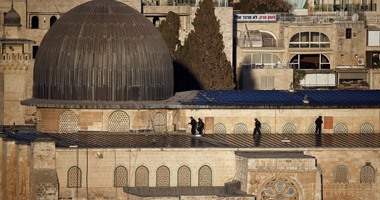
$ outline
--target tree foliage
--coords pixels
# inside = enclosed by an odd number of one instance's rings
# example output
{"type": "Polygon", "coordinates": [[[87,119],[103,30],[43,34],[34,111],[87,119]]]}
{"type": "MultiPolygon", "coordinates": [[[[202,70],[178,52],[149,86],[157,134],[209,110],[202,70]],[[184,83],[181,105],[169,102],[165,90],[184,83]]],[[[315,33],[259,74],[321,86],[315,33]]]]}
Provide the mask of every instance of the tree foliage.
{"type": "Polygon", "coordinates": [[[181,48],[181,43],[179,39],[180,20],[179,15],[171,11],[167,14],[166,20],[163,20],[158,28],[165,40],[170,52],[173,59],[177,58],[176,57],[175,55],[177,49],[181,48]]]}
{"type": "Polygon", "coordinates": [[[233,89],[235,85],[233,79],[233,70],[230,61],[228,61],[224,49],[223,37],[220,31],[220,24],[215,15],[215,9],[212,0],[204,0],[200,3],[200,7],[196,11],[194,20],[192,24],[194,28],[189,34],[180,53],[180,60],[198,80],[199,83],[202,89],[211,90],[218,90],[233,89]]]}
{"type": "Polygon", "coordinates": [[[291,11],[292,7],[293,6],[286,1],[287,0],[240,0],[240,7],[239,5],[242,14],[259,14],[273,12],[286,12],[291,11]]]}

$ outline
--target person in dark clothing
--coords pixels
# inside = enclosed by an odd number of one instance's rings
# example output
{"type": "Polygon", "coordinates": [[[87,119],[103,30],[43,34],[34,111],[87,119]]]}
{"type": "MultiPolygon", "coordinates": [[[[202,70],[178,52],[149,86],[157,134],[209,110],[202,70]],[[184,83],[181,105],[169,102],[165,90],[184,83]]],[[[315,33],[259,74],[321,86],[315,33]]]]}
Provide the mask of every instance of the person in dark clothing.
{"type": "Polygon", "coordinates": [[[320,116],[316,119],[315,124],[316,126],[315,133],[321,134],[321,127],[323,122],[322,117],[323,116],[320,116]]]}
{"type": "Polygon", "coordinates": [[[197,124],[196,120],[192,117],[190,117],[190,121],[191,119],[190,123],[187,123],[191,125],[191,134],[194,135],[196,134],[196,130],[197,124]]]}
{"type": "Polygon", "coordinates": [[[198,118],[197,127],[197,129],[200,135],[204,134],[203,133],[204,127],[204,123],[201,118],[198,118]]]}
{"type": "Polygon", "coordinates": [[[256,117],[255,119],[255,129],[254,127],[253,135],[257,134],[255,133],[261,134],[261,129],[260,131],[261,127],[261,123],[256,117]]]}

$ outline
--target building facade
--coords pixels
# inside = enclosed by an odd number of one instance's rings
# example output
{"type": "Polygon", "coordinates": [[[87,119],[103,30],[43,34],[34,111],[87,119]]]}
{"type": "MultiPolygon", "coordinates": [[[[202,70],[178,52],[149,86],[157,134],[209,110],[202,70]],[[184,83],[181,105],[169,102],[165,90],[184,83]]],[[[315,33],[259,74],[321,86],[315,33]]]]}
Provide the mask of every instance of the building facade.
{"type": "MultiPolygon", "coordinates": [[[[354,2],[362,6],[369,5],[369,11],[363,11],[368,18],[348,13],[354,9],[347,1],[332,2],[308,1],[309,9],[297,9],[298,15],[289,20],[280,15],[249,15],[267,20],[275,18],[277,22],[240,22],[234,17],[232,8],[226,6],[226,2],[216,2],[216,13],[221,22],[227,54],[237,71],[238,80],[243,88],[258,89],[247,91],[194,91],[179,93],[167,99],[161,98],[160,88],[149,93],[149,97],[144,96],[139,86],[156,86],[155,79],[143,79],[159,74],[161,67],[154,64],[159,60],[167,61],[167,51],[156,57],[148,57],[157,52],[147,48],[150,44],[165,52],[162,41],[143,42],[139,36],[150,39],[157,36],[154,28],[170,9],[181,15],[182,39],[190,30],[197,2],[160,2],[120,2],[109,0],[77,1],[0,1],[3,14],[1,76],[1,124],[12,126],[3,126],[0,144],[0,199],[264,199],[348,200],[355,199],[380,199],[379,169],[380,95],[379,90],[333,91],[302,91],[293,81],[305,71],[305,80],[298,78],[302,87],[323,88],[339,88],[340,84],[355,87],[376,88],[376,70],[368,66],[368,54],[376,56],[376,22],[368,28],[369,14],[376,15],[376,2],[354,2]],[[206,136],[202,137],[189,135],[188,121],[190,116],[204,119],[206,136]],[[323,134],[314,134],[315,126],[314,119],[323,115],[323,134]],[[134,22],[130,29],[120,26],[103,27],[129,17],[126,23],[134,22]],[[255,117],[262,121],[261,134],[252,136],[255,117]],[[128,94],[119,99],[113,90],[120,89],[128,94]],[[56,38],[44,46],[44,36],[56,38]],[[19,124],[32,124],[36,126],[25,130],[19,124]],[[314,19],[313,14],[322,15],[309,23],[304,18],[314,19]],[[49,73],[42,75],[36,72],[48,69],[49,73]],[[114,33],[123,33],[126,37],[115,37],[114,33]],[[79,31],[84,34],[79,37],[72,32],[79,31]],[[127,58],[134,65],[124,65],[127,58]],[[77,41],[75,46],[72,41],[65,43],[68,38],[77,41]],[[102,53],[89,59],[91,53],[102,53]],[[127,40],[135,45],[122,45],[127,40]],[[112,79],[124,74],[124,79],[112,79]],[[342,13],[328,9],[342,9],[342,13]],[[328,18],[333,14],[340,14],[335,18],[328,18]],[[142,69],[146,76],[138,75],[142,69]],[[31,83],[39,83],[41,87],[36,87],[31,83]],[[136,48],[132,52],[126,48],[136,48]],[[130,79],[129,74],[137,74],[130,79]]],[[[168,64],[163,69],[172,70],[168,64]]]]}

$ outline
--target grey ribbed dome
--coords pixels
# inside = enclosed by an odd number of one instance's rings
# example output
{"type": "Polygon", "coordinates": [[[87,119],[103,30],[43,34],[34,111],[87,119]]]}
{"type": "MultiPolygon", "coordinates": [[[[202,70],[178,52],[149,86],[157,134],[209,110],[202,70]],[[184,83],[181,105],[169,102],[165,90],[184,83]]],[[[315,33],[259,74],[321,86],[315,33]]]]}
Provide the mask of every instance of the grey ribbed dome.
{"type": "Polygon", "coordinates": [[[46,34],[39,48],[35,62],[34,73],[34,98],[41,99],[67,100],[114,101],[124,101],[133,100],[137,101],[154,100],[162,100],[171,97],[173,93],[173,71],[172,62],[169,51],[161,34],[154,25],[136,10],[120,2],[112,0],[94,0],[77,6],[62,16],[46,34]]]}
{"type": "Polygon", "coordinates": [[[11,26],[21,26],[21,18],[19,14],[14,10],[13,6],[13,2],[12,1],[12,6],[11,10],[6,13],[4,17],[4,25],[11,26]]]}

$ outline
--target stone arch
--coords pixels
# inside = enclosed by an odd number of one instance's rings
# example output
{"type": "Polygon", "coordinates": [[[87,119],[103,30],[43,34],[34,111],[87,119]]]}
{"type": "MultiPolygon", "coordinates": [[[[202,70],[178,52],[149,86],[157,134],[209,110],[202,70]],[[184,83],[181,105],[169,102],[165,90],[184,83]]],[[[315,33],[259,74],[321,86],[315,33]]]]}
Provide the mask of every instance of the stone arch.
{"type": "Polygon", "coordinates": [[[300,186],[295,180],[289,177],[280,176],[278,177],[274,177],[270,178],[264,182],[264,184],[260,186],[258,194],[258,199],[264,200],[277,199],[286,199],[284,198],[293,199],[302,199],[303,196],[301,187],[300,186]]]}
{"type": "Polygon", "coordinates": [[[375,183],[376,176],[375,171],[375,169],[370,165],[372,164],[368,163],[364,166],[363,166],[360,172],[360,182],[363,183],[375,183]]]}
{"type": "Polygon", "coordinates": [[[298,55],[294,55],[290,60],[289,64],[290,68],[296,69],[309,70],[329,69],[331,68],[331,64],[329,59],[328,56],[327,56],[323,54],[296,54],[298,55]],[[305,62],[302,60],[310,60],[310,62],[305,62]]]}
{"type": "Polygon", "coordinates": [[[215,124],[213,129],[213,133],[217,134],[220,133],[218,134],[223,134],[227,133],[226,130],[225,124],[224,126],[222,123],[218,123],[216,124],[215,124]]]}
{"type": "Polygon", "coordinates": [[[189,167],[184,165],[185,166],[181,166],[178,170],[178,172],[177,179],[178,177],[177,184],[179,186],[191,186],[191,171],[189,167]]]}
{"type": "Polygon", "coordinates": [[[135,186],[138,187],[149,187],[149,171],[147,167],[143,166],[139,166],[136,170],[135,175],[135,186]]]}
{"type": "Polygon", "coordinates": [[[212,186],[212,171],[210,167],[206,165],[204,165],[199,169],[198,174],[198,185],[201,186],[212,186]]]}
{"type": "Polygon", "coordinates": [[[119,166],[115,168],[114,175],[114,186],[117,187],[124,187],[128,186],[128,170],[123,166],[119,166]]]}
{"type": "Polygon", "coordinates": [[[166,119],[164,114],[160,112],[157,112],[154,117],[153,123],[154,131],[157,132],[161,133],[166,132],[166,119]]]}
{"type": "Polygon", "coordinates": [[[262,38],[262,41],[263,47],[277,47],[278,45],[278,41],[276,35],[269,31],[265,30],[259,30],[261,34],[262,38]],[[268,39],[272,41],[271,43],[267,44],[267,41],[268,39]]]}
{"type": "Polygon", "coordinates": [[[170,171],[168,167],[166,166],[161,166],[157,169],[156,176],[156,186],[159,187],[169,187],[170,185],[170,171]]]}
{"type": "Polygon", "coordinates": [[[59,133],[75,133],[79,131],[79,124],[78,126],[79,121],[77,115],[74,111],[70,110],[66,110],[60,115],[59,124],[59,133]]]}
{"type": "Polygon", "coordinates": [[[31,19],[31,28],[34,29],[38,29],[39,27],[39,17],[37,16],[33,16],[31,19]]]}
{"type": "Polygon", "coordinates": [[[240,123],[236,124],[236,125],[234,129],[234,133],[237,134],[248,134],[248,130],[246,125],[243,123],[240,123]]]}
{"type": "Polygon", "coordinates": [[[294,134],[296,133],[296,129],[295,125],[291,123],[288,123],[284,125],[283,128],[282,133],[286,134],[289,133],[294,134]]]}
{"type": "Polygon", "coordinates": [[[76,166],[71,166],[68,171],[67,182],[67,187],[70,188],[80,188],[81,186],[81,182],[82,174],[80,168],[76,166]]]}
{"type": "Polygon", "coordinates": [[[268,134],[272,133],[271,132],[271,129],[269,125],[270,124],[264,123],[262,123],[261,126],[261,133],[268,134]]]}
{"type": "Polygon", "coordinates": [[[339,165],[335,168],[334,173],[334,182],[337,183],[348,183],[349,179],[348,174],[348,168],[345,166],[343,165],[339,165]]]}
{"type": "Polygon", "coordinates": [[[50,27],[54,25],[53,24],[57,21],[57,17],[55,16],[51,16],[50,19],[50,27]]]}
{"type": "Polygon", "coordinates": [[[129,117],[127,113],[121,110],[118,110],[111,113],[108,119],[108,126],[109,132],[129,132],[130,128],[130,121],[129,117]]]}
{"type": "Polygon", "coordinates": [[[365,134],[373,134],[374,132],[374,130],[372,124],[368,123],[365,123],[361,125],[360,129],[360,133],[365,134]]]}
{"type": "Polygon", "coordinates": [[[348,129],[346,125],[342,123],[338,123],[334,128],[334,133],[339,134],[346,134],[348,133],[348,129]]]}

